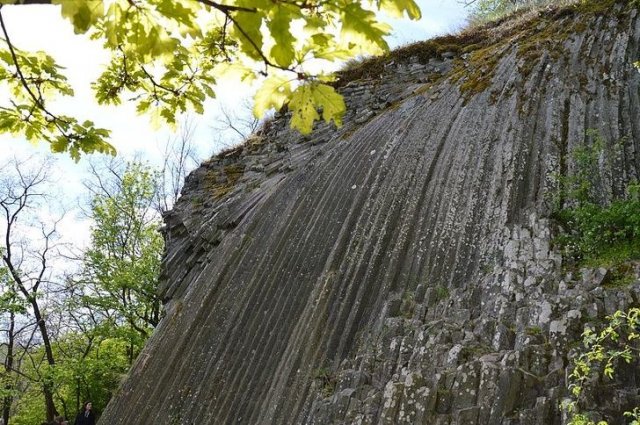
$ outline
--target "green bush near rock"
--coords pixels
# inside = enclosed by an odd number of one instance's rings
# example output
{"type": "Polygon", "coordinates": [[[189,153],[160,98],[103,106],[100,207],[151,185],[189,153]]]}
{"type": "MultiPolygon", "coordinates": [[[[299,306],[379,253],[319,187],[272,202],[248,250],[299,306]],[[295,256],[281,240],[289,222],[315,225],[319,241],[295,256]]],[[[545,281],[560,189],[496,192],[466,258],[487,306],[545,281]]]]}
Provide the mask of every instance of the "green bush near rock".
{"type": "MultiPolygon", "coordinates": [[[[554,216],[564,232],[554,240],[559,244],[564,257],[572,266],[607,267],[607,275],[602,284],[605,288],[624,286],[635,280],[634,261],[640,259],[640,184],[636,181],[628,182],[618,195],[613,189],[610,199],[604,199],[605,174],[615,168],[614,159],[623,155],[626,138],[609,144],[596,130],[587,131],[587,139],[583,145],[575,149],[571,156],[571,162],[574,167],[571,173],[557,177],[558,189],[553,198],[554,216]]],[[[608,425],[606,421],[593,417],[589,413],[589,393],[595,385],[604,385],[614,382],[616,371],[623,363],[637,362],[640,321],[640,308],[631,308],[626,311],[617,310],[602,323],[585,326],[577,353],[573,358],[568,381],[568,388],[571,398],[562,403],[570,425],[608,425]]],[[[640,411],[637,407],[631,410],[619,413],[634,425],[640,425],[640,411]]]]}
{"type": "MultiPolygon", "coordinates": [[[[619,367],[624,363],[637,362],[640,345],[640,308],[631,308],[627,311],[617,311],[612,315],[608,317],[602,329],[598,331],[589,327],[582,334],[583,351],[573,359],[572,369],[569,378],[569,388],[571,399],[562,404],[569,417],[568,425],[608,425],[608,422],[601,420],[597,422],[591,418],[589,414],[583,411],[589,408],[585,395],[589,390],[593,391],[593,386],[601,382],[612,382],[619,367]]],[[[629,419],[631,425],[640,425],[640,408],[636,407],[630,410],[620,414],[629,419]]]]}
{"type": "Polygon", "coordinates": [[[555,209],[554,217],[565,231],[555,240],[560,246],[564,256],[574,265],[595,267],[602,266],[609,268],[612,274],[611,284],[615,286],[627,281],[632,270],[627,261],[640,259],[640,185],[635,180],[627,184],[622,194],[614,194],[609,201],[599,199],[598,194],[603,186],[602,165],[609,169],[613,167],[613,158],[622,152],[625,139],[612,144],[607,144],[598,132],[591,131],[586,134],[592,141],[591,145],[586,144],[574,150],[572,157],[575,169],[571,175],[558,177],[559,188],[553,199],[555,209]]]}
{"type": "Polygon", "coordinates": [[[566,252],[575,259],[590,265],[612,265],[624,260],[640,258],[640,201],[637,196],[640,185],[635,184],[628,187],[629,193],[633,195],[628,199],[619,199],[606,206],[603,206],[590,202],[560,211],[560,221],[570,230],[558,240],[566,252]]]}

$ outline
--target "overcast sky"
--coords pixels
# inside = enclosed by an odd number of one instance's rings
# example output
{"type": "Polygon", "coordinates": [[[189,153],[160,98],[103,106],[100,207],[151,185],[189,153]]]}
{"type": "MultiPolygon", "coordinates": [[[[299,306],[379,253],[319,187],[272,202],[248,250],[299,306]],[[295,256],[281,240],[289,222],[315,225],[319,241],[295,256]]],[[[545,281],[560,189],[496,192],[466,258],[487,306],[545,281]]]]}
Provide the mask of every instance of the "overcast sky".
{"type": "MultiPolygon", "coordinates": [[[[94,121],[97,126],[112,130],[111,142],[123,157],[128,157],[144,151],[143,157],[153,163],[159,160],[163,144],[172,135],[169,129],[153,130],[148,117],[137,115],[133,104],[125,104],[115,107],[97,106],[89,84],[98,77],[109,56],[96,43],[83,36],[74,35],[71,25],[60,17],[59,7],[44,5],[26,6],[4,6],[2,12],[11,40],[18,48],[29,51],[44,50],[53,56],[65,68],[65,73],[75,91],[75,96],[49,103],[55,112],[71,115],[82,121],[86,119],[94,121]]],[[[389,41],[393,47],[454,31],[462,27],[467,11],[460,0],[418,0],[423,16],[420,21],[390,20],[395,30],[389,41]]],[[[221,148],[215,142],[220,138],[211,127],[221,104],[231,110],[239,108],[238,100],[249,96],[250,88],[240,85],[227,84],[217,88],[217,100],[208,104],[203,116],[194,115],[197,128],[193,139],[203,155],[208,155],[221,148]]],[[[64,190],[64,196],[71,198],[82,190],[81,181],[86,171],[86,157],[77,164],[64,155],[56,155],[59,182],[64,190]]],[[[0,135],[0,163],[13,156],[43,155],[49,151],[47,143],[34,146],[8,135],[0,135]]],[[[86,238],[87,231],[76,232],[78,245],[86,238]]],[[[74,228],[72,219],[67,227],[74,228]]]]}

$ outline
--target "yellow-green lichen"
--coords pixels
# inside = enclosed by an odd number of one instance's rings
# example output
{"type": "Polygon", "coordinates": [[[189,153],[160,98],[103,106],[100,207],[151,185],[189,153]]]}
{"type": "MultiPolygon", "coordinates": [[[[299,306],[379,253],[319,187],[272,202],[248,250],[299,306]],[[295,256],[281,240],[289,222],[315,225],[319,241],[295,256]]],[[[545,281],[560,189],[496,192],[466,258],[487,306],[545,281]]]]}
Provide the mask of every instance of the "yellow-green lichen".
{"type": "Polygon", "coordinates": [[[240,162],[235,162],[216,169],[209,172],[205,179],[205,186],[214,199],[219,199],[229,194],[233,189],[238,181],[244,173],[245,165],[240,162]]]}
{"type": "Polygon", "coordinates": [[[464,69],[459,69],[452,79],[461,78],[460,91],[466,96],[471,96],[485,91],[490,85],[495,72],[496,66],[504,53],[499,45],[497,48],[492,46],[474,51],[470,56],[466,64],[464,69]]]}

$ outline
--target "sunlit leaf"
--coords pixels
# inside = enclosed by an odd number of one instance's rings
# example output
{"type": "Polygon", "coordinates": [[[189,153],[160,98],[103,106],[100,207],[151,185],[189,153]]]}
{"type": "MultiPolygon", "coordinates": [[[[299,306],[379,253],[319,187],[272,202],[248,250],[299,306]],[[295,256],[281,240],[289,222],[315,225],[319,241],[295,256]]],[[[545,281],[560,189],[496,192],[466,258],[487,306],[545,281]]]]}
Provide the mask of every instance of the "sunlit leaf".
{"type": "Polygon", "coordinates": [[[254,98],[254,115],[257,117],[262,117],[265,113],[271,109],[279,110],[287,99],[291,96],[291,82],[280,76],[276,75],[266,79],[257,92],[254,98]]]}
{"type": "Polygon", "coordinates": [[[242,52],[252,59],[260,61],[262,57],[261,51],[263,43],[263,38],[261,30],[263,15],[259,13],[245,12],[239,12],[234,16],[233,34],[235,39],[239,42],[242,52]]]}
{"type": "Polygon", "coordinates": [[[74,31],[78,34],[87,32],[104,14],[104,5],[103,0],[52,0],[52,4],[59,4],[61,7],[61,12],[62,16],[71,21],[74,27],[74,31]]]}
{"type": "Polygon", "coordinates": [[[359,3],[349,3],[341,10],[342,24],[341,34],[347,39],[352,41],[356,44],[360,44],[362,49],[373,53],[377,53],[388,50],[388,45],[383,36],[390,34],[391,28],[389,25],[377,21],[375,14],[369,10],[365,10],[359,3]]]}
{"type": "Polygon", "coordinates": [[[333,87],[324,84],[314,83],[310,83],[298,87],[293,93],[288,107],[292,111],[291,126],[297,129],[303,134],[309,134],[312,130],[314,121],[320,118],[318,108],[322,109],[322,116],[326,123],[333,121],[338,126],[340,126],[342,117],[346,109],[342,96],[337,93],[333,87]]]}
{"type": "MultiPolygon", "coordinates": [[[[177,115],[190,111],[202,113],[207,100],[216,96],[215,85],[229,74],[247,84],[258,76],[265,76],[258,88],[254,112],[261,117],[269,109],[279,109],[287,102],[293,112],[291,125],[306,133],[313,127],[313,122],[321,117],[340,125],[345,103],[334,89],[324,84],[332,80],[330,76],[308,74],[307,63],[344,60],[363,54],[381,53],[389,48],[384,38],[390,33],[390,27],[379,20],[372,6],[395,15],[405,15],[415,19],[421,14],[414,0],[378,0],[370,2],[331,0],[321,3],[276,2],[269,0],[236,0],[232,2],[176,2],[172,0],[52,0],[77,33],[87,33],[111,54],[111,59],[92,87],[99,104],[117,105],[133,100],[137,112],[149,115],[154,126],[175,125],[177,115]]],[[[0,114],[0,131],[24,135],[28,140],[49,142],[54,152],[68,152],[75,159],[88,152],[113,152],[107,131],[78,121],[73,117],[61,117],[48,108],[50,99],[73,95],[73,89],[54,60],[44,53],[25,53],[16,48],[17,65],[8,49],[0,48],[0,81],[14,103],[0,105],[8,113],[0,114]],[[16,75],[16,65],[30,78],[26,85],[16,75]]],[[[0,0],[5,5],[12,0],[0,0]]]]}
{"type": "Polygon", "coordinates": [[[292,14],[289,8],[284,6],[275,8],[267,25],[271,35],[274,39],[275,43],[270,52],[270,56],[274,59],[277,64],[283,67],[288,67],[292,62],[295,56],[295,39],[290,31],[290,26],[292,14]]]}
{"type": "Polygon", "coordinates": [[[412,0],[379,0],[379,8],[384,11],[397,18],[402,18],[405,12],[410,19],[417,20],[421,18],[421,12],[419,6],[412,0]]]}

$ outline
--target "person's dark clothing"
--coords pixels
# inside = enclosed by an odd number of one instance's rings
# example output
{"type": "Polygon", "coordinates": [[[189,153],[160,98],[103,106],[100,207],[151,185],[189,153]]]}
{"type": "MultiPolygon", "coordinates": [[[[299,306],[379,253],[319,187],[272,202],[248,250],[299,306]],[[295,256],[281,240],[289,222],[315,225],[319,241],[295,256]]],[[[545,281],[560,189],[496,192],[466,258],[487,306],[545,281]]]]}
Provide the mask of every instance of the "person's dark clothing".
{"type": "Polygon", "coordinates": [[[96,422],[94,413],[91,411],[85,411],[79,413],[76,418],[75,423],[74,425],[95,425],[96,422]]]}

